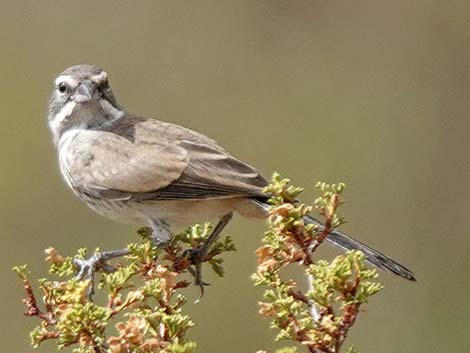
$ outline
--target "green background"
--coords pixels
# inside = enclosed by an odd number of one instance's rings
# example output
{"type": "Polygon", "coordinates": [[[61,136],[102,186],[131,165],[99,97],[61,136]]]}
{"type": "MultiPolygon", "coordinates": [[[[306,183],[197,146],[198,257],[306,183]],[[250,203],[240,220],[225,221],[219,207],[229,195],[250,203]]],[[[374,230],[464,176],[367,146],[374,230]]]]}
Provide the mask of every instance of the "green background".
{"type": "MultiPolygon", "coordinates": [[[[306,1],[2,1],[0,11],[0,114],[1,122],[0,215],[1,259],[0,334],[3,352],[31,352],[27,331],[37,322],[22,316],[22,287],[9,269],[15,264],[29,262],[36,277],[44,274],[43,249],[52,244],[66,254],[81,246],[114,249],[136,238],[133,228],[114,223],[91,212],[74,197],[61,179],[46,121],[47,101],[54,77],[68,65],[93,62],[107,70],[119,102],[135,115],[153,116],[201,131],[214,138],[236,156],[260,168],[267,176],[276,170],[308,189],[302,197],[308,202],[314,198],[313,184],[317,180],[348,182],[347,203],[342,212],[350,221],[343,229],[400,260],[416,272],[418,283],[410,283],[385,273],[381,278],[386,290],[373,298],[350,335],[349,344],[356,343],[362,352],[441,353],[468,350],[470,268],[468,215],[470,191],[469,135],[470,81],[470,4],[466,1],[306,1]]],[[[253,288],[249,277],[256,265],[254,250],[259,246],[264,224],[237,217],[225,232],[235,236],[239,252],[226,256],[226,279],[207,275],[212,283],[200,305],[188,304],[187,308],[198,325],[189,333],[199,344],[198,352],[219,352],[242,353],[274,348],[272,332],[256,312],[261,290],[253,288]]],[[[45,343],[37,352],[55,352],[54,345],[45,343]]],[[[191,300],[198,298],[196,288],[186,291],[191,300]]],[[[330,256],[338,253],[328,247],[321,255],[330,256]]]]}

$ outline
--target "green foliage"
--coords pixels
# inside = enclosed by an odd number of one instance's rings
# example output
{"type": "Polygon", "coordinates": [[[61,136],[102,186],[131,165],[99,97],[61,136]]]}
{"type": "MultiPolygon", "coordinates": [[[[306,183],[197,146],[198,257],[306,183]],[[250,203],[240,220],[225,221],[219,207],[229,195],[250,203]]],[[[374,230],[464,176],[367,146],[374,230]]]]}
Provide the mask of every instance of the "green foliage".
{"type": "Polygon", "coordinates": [[[315,199],[314,204],[316,209],[319,210],[320,214],[326,218],[326,222],[330,222],[333,229],[345,223],[345,220],[337,215],[336,212],[337,207],[341,205],[345,201],[339,196],[346,189],[346,184],[341,182],[337,184],[330,184],[323,182],[319,182],[314,186],[322,193],[319,197],[315,199]]]}
{"type": "Polygon", "coordinates": [[[336,257],[331,263],[321,260],[307,268],[307,273],[313,277],[312,285],[316,290],[311,292],[309,297],[320,306],[325,307],[332,307],[336,302],[339,296],[343,306],[366,303],[369,297],[375,294],[381,290],[383,286],[376,282],[370,281],[378,277],[377,270],[367,268],[365,264],[365,257],[363,253],[359,251],[349,251],[342,255],[336,257]]]}
{"type": "MultiPolygon", "coordinates": [[[[153,246],[150,228],[142,228],[137,231],[143,240],[127,245],[129,254],[105,269],[113,271],[100,274],[98,287],[104,302],[93,302],[89,296],[92,279],[79,281],[73,278],[78,263],[86,258],[86,248],[79,249],[75,256],[62,256],[53,248],[46,249],[46,260],[49,265],[49,273],[56,278],[38,280],[43,302],[39,306],[29,280],[30,272],[26,265],[13,267],[14,271],[22,281],[26,292],[26,315],[39,317],[40,323],[30,334],[32,345],[37,348],[44,340],[55,340],[59,349],[71,346],[74,353],[194,353],[197,344],[186,338],[187,332],[194,324],[189,316],[182,311],[187,301],[181,290],[191,284],[180,277],[185,273],[192,272],[191,250],[199,248],[210,235],[213,228],[210,223],[193,226],[176,235],[164,249],[153,246]]],[[[271,195],[268,226],[263,238],[263,244],[256,252],[258,259],[257,271],[252,276],[255,286],[266,286],[259,312],[271,321],[271,327],[277,330],[276,341],[289,340],[301,346],[277,349],[276,353],[297,353],[304,347],[309,352],[339,353],[348,333],[358,316],[360,306],[383,288],[376,281],[377,271],[366,268],[364,254],[357,251],[349,251],[330,262],[323,260],[314,260],[315,251],[332,231],[345,221],[336,213],[343,200],[341,195],[345,188],[345,183],[331,184],[317,183],[316,187],[321,193],[312,206],[302,204],[295,201],[304,189],[292,185],[278,174],[273,174],[271,184],[264,190],[271,195]],[[300,266],[310,285],[309,290],[300,290],[292,279],[284,279],[283,270],[294,265],[300,266]],[[323,218],[323,223],[305,220],[314,207],[323,218]]],[[[224,275],[222,254],[236,250],[231,236],[214,242],[204,260],[219,277],[224,275]]],[[[359,353],[353,346],[347,353],[359,353]]]]}
{"type": "MultiPolygon", "coordinates": [[[[33,347],[37,347],[45,340],[55,339],[59,349],[71,346],[74,353],[95,353],[99,352],[120,353],[148,353],[152,352],[173,353],[193,353],[197,344],[186,339],[186,333],[194,324],[188,315],[184,314],[183,307],[187,300],[180,291],[191,283],[180,278],[190,267],[191,263],[185,254],[187,250],[201,246],[210,234],[212,226],[208,223],[191,227],[177,235],[165,249],[158,249],[150,242],[148,229],[140,229],[141,242],[128,244],[129,254],[114,265],[114,271],[100,274],[98,289],[106,294],[104,303],[96,303],[89,298],[89,288],[92,284],[91,279],[79,281],[71,276],[77,271],[74,259],[86,259],[86,249],[79,249],[74,257],[61,255],[52,247],[45,251],[50,273],[60,279],[39,279],[39,289],[43,295],[43,310],[38,304],[32,287],[29,280],[30,273],[25,265],[12,268],[23,282],[26,293],[25,303],[28,316],[37,316],[41,323],[30,332],[33,347]],[[112,333],[113,322],[116,329],[112,333]]],[[[228,237],[215,243],[205,259],[218,275],[223,275],[223,260],[218,256],[228,251],[236,251],[232,238],[228,237]]]]}
{"type": "MultiPolygon", "coordinates": [[[[268,227],[263,239],[263,246],[257,250],[258,260],[257,272],[252,276],[255,285],[267,287],[263,295],[263,302],[260,302],[260,314],[271,320],[271,327],[278,330],[276,340],[289,340],[297,342],[306,347],[309,352],[320,352],[335,353],[339,352],[350,328],[354,323],[359,312],[359,308],[369,297],[382,289],[381,284],[372,281],[377,278],[377,271],[366,268],[364,254],[357,251],[350,251],[343,255],[337,257],[331,262],[323,260],[313,261],[313,253],[334,228],[345,222],[337,213],[337,208],[344,202],[340,195],[346,187],[343,183],[335,184],[319,183],[315,186],[320,190],[321,194],[314,202],[315,207],[324,218],[324,225],[305,224],[305,216],[312,211],[313,207],[295,203],[296,198],[303,189],[290,185],[289,179],[283,179],[276,173],[266,191],[276,193],[270,200],[271,205],[268,227]],[[282,280],[282,270],[295,264],[300,265],[305,275],[310,281],[310,290],[306,291],[299,290],[292,279],[282,280]]],[[[277,352],[296,352],[296,348],[286,348],[277,352]]],[[[358,352],[351,348],[350,352],[358,352]]]]}
{"type": "Polygon", "coordinates": [[[178,343],[175,343],[171,344],[168,348],[168,352],[171,353],[191,353],[195,351],[196,345],[194,342],[186,342],[182,344],[178,343]]]}
{"type": "Polygon", "coordinates": [[[27,279],[30,274],[30,271],[28,270],[28,266],[25,264],[21,265],[15,266],[12,268],[13,272],[14,272],[23,280],[27,279]]]}
{"type": "Polygon", "coordinates": [[[279,173],[275,172],[271,179],[271,183],[265,188],[265,192],[266,192],[272,195],[269,202],[274,205],[278,205],[287,202],[294,202],[296,197],[304,190],[303,188],[291,185],[290,184],[290,180],[286,178],[282,178],[279,173]]]}

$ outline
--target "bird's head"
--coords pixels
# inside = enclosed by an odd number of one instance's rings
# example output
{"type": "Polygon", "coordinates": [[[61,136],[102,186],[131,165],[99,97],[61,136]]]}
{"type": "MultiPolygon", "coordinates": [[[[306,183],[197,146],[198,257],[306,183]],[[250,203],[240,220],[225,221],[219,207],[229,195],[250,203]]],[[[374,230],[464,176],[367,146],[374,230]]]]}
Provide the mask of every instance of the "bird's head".
{"type": "Polygon", "coordinates": [[[106,72],[94,65],[75,65],[64,70],[54,81],[54,87],[49,100],[49,106],[48,121],[56,143],[66,131],[73,128],[77,129],[82,128],[86,129],[93,128],[99,128],[108,123],[122,116],[123,112],[119,106],[109,84],[108,76],[106,72]]]}

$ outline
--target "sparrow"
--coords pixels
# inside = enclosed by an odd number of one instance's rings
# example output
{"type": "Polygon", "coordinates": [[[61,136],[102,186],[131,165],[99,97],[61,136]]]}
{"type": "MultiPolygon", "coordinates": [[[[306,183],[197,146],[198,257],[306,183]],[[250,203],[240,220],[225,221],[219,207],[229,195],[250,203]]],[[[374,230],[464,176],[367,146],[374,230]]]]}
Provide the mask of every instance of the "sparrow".
{"type": "MultiPolygon", "coordinates": [[[[268,217],[268,194],[263,191],[268,183],[258,170],[233,156],[212,139],[202,134],[184,127],[150,118],[136,116],[126,112],[119,104],[110,86],[107,73],[95,65],[77,65],[65,69],[55,80],[49,101],[48,122],[57,152],[61,174],[76,196],[97,213],[116,221],[139,225],[148,225],[152,230],[152,236],[157,246],[163,246],[170,241],[175,229],[207,220],[219,220],[209,238],[204,245],[192,254],[196,284],[202,287],[201,264],[211,246],[235,213],[251,218],[264,219],[268,217]]],[[[334,230],[326,237],[327,241],[341,248],[362,251],[370,264],[414,282],[415,276],[411,271],[388,256],[338,230],[334,230]]],[[[94,270],[113,257],[126,254],[125,250],[98,254],[86,261],[76,260],[80,270],[79,277],[90,276],[94,270]]],[[[307,215],[305,222],[322,226],[316,219],[307,215]]]]}

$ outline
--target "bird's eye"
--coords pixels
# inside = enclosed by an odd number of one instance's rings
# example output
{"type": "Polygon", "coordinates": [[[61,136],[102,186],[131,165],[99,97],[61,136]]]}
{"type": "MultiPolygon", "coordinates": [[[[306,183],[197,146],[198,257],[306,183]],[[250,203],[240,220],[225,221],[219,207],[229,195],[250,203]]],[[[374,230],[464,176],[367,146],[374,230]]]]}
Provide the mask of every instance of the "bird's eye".
{"type": "Polygon", "coordinates": [[[68,90],[68,85],[66,83],[62,82],[60,84],[59,82],[57,89],[59,92],[59,93],[63,94],[67,92],[68,90]]]}

